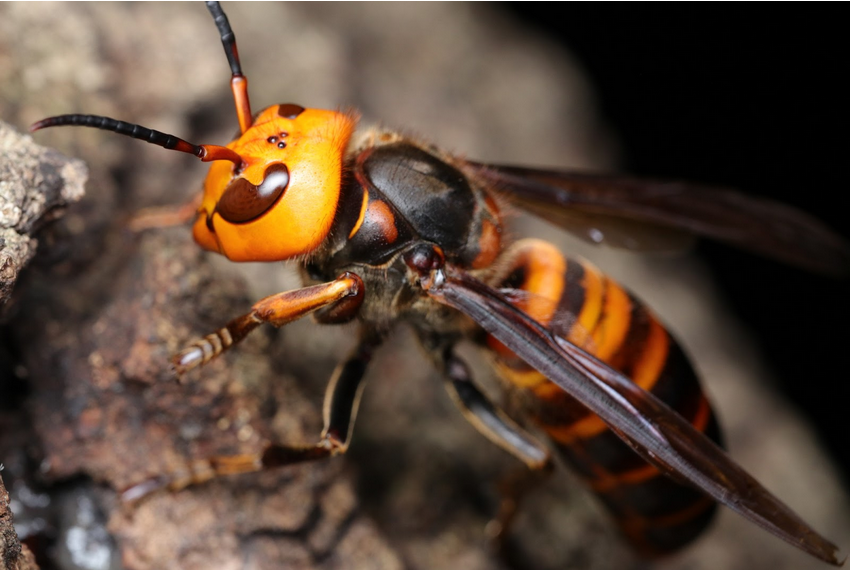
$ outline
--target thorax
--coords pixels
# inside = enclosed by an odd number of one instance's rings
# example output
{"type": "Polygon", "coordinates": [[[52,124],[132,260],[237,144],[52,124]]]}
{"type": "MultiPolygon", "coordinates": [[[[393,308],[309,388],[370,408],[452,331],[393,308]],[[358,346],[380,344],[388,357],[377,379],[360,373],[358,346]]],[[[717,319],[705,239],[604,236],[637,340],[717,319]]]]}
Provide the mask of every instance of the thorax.
{"type": "Polygon", "coordinates": [[[353,271],[364,279],[366,294],[359,318],[372,323],[389,323],[401,316],[432,322],[437,329],[443,327],[441,313],[407,283],[406,269],[399,256],[421,241],[441,247],[448,262],[468,270],[484,269],[494,262],[501,249],[501,222],[497,204],[487,190],[464,173],[461,161],[435,148],[394,134],[370,129],[356,141],[343,166],[343,184],[331,242],[325,252],[306,265],[307,272],[316,280],[333,279],[342,271],[353,271]]]}

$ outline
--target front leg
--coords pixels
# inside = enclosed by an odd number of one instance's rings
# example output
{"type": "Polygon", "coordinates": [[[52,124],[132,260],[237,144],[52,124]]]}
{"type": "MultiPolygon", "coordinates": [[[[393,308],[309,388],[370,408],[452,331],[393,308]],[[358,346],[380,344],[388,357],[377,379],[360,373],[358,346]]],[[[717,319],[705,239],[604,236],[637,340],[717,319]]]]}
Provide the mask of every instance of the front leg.
{"type": "Polygon", "coordinates": [[[338,303],[345,306],[346,312],[353,312],[362,301],[365,291],[362,279],[354,273],[346,272],[331,282],[276,294],[262,299],[253,306],[250,312],[234,319],[222,328],[196,341],[175,356],[172,360],[178,374],[182,375],[190,370],[206,363],[246,337],[253,330],[264,323],[279,327],[289,323],[319,309],[338,303]]]}

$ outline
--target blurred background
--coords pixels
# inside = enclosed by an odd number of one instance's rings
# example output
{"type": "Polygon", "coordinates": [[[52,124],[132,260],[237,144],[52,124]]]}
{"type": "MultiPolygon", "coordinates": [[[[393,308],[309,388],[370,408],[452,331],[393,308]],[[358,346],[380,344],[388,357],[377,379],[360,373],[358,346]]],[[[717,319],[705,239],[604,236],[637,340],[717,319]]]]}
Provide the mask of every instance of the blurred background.
{"type": "MultiPolygon", "coordinates": [[[[582,3],[557,7],[516,2],[504,7],[505,12],[551,41],[570,50],[592,84],[601,115],[618,139],[618,169],[638,175],[668,177],[724,185],[791,204],[820,218],[846,238],[850,238],[850,224],[845,200],[850,186],[847,176],[848,88],[846,84],[846,44],[843,23],[836,12],[822,5],[818,12],[802,14],[795,7],[778,5],[751,10],[735,5],[663,4],[607,6],[582,3]]],[[[696,253],[707,263],[731,309],[747,327],[785,396],[803,411],[842,466],[845,482],[850,474],[850,439],[846,438],[848,409],[843,393],[850,376],[844,360],[850,320],[850,282],[816,276],[702,240],[696,253]]]]}

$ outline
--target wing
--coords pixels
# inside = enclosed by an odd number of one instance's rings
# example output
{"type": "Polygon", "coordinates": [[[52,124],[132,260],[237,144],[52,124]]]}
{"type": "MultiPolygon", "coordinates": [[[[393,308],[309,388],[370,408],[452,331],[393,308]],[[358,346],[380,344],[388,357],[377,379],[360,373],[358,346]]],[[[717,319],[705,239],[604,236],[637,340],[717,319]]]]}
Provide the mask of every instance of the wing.
{"type": "Polygon", "coordinates": [[[519,206],[594,243],[604,243],[617,247],[647,250],[669,249],[687,241],[687,235],[705,236],[817,272],[835,275],[850,275],[850,245],[818,220],[800,211],[773,201],[747,196],[728,189],[689,184],[603,175],[552,171],[466,162],[461,166],[468,175],[500,193],[519,206]]]}
{"type": "Polygon", "coordinates": [[[725,452],[654,396],[634,384],[625,376],[571,343],[554,336],[541,325],[511,305],[500,292],[458,270],[450,270],[447,276],[439,273],[436,278],[421,282],[431,298],[462,312],[532,366],[599,416],[616,433],[645,459],[678,480],[685,480],[748,519],[795,546],[824,561],[838,566],[838,548],[815,531],[731,459],[725,452]]]}

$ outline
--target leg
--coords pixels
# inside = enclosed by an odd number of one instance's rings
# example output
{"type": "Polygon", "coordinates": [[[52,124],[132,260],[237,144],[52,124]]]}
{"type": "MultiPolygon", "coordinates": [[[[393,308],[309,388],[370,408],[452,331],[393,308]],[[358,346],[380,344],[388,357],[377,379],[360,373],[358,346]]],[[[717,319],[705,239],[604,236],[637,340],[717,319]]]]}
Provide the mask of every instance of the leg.
{"type": "Polygon", "coordinates": [[[202,195],[199,193],[184,204],[145,208],[133,214],[128,223],[129,229],[134,232],[139,232],[151,229],[158,229],[187,224],[195,219],[201,204],[202,195]]]}
{"type": "Polygon", "coordinates": [[[346,272],[334,281],[266,297],[255,304],[250,312],[233,320],[219,330],[196,341],[173,358],[173,363],[178,374],[182,374],[209,361],[240,341],[261,324],[266,323],[279,327],[298,319],[312,312],[335,303],[351,304],[350,312],[362,301],[364,290],[363,283],[359,276],[346,272]]]}
{"type": "Polygon", "coordinates": [[[499,484],[500,504],[496,517],[487,524],[487,532],[499,551],[503,551],[508,530],[516,514],[521,497],[544,477],[550,474],[553,466],[548,448],[542,444],[512,420],[483,394],[473,382],[466,364],[454,354],[452,348],[443,346],[440,340],[423,338],[422,343],[445,375],[446,388],[468,421],[489,439],[524,462],[527,467],[508,476],[499,484]]]}
{"type": "Polygon", "coordinates": [[[324,427],[321,437],[332,450],[334,454],[339,454],[347,451],[363,388],[361,381],[374,351],[384,339],[367,331],[360,343],[350,358],[336,368],[326,391],[323,409],[324,427]]]}
{"type": "Polygon", "coordinates": [[[348,447],[363,387],[361,382],[373,352],[383,339],[368,332],[351,356],[337,367],[326,390],[324,406],[324,428],[320,439],[316,444],[295,446],[269,443],[262,453],[215,457],[196,461],[183,472],[166,474],[130,487],[122,493],[122,500],[130,502],[140,499],[159,489],[179,490],[193,484],[199,484],[218,476],[257,471],[320,459],[346,452],[348,447]]]}
{"type": "Polygon", "coordinates": [[[473,382],[466,364],[448,350],[441,360],[443,364],[443,371],[446,377],[446,388],[466,418],[486,437],[525,463],[530,469],[537,470],[546,468],[550,462],[550,454],[547,448],[512,420],[500,409],[495,406],[478,388],[473,382]]]}

